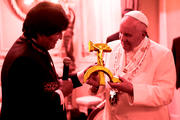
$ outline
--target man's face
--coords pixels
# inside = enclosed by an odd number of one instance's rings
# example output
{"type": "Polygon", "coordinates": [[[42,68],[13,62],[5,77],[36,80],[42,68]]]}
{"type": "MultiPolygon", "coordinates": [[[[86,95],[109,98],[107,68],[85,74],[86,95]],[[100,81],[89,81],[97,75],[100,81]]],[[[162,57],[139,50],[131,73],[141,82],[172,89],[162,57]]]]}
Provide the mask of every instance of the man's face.
{"type": "Polygon", "coordinates": [[[62,32],[57,32],[59,33],[56,33],[52,35],[48,36],[42,35],[38,35],[37,41],[39,45],[47,50],[53,49],[54,48],[56,44],[59,39],[62,39],[62,32]]]}
{"type": "Polygon", "coordinates": [[[144,38],[142,34],[142,30],[139,25],[137,20],[131,17],[127,16],[125,16],[122,20],[120,25],[119,38],[121,41],[123,47],[126,52],[132,51],[136,46],[138,46],[143,39],[144,38]]]}

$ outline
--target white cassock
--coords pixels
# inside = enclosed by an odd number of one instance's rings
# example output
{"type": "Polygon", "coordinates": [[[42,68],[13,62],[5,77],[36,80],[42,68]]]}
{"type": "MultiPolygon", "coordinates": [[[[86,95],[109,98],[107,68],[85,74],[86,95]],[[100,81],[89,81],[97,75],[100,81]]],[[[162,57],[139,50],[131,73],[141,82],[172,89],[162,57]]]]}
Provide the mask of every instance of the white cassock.
{"type": "Polygon", "coordinates": [[[109,53],[105,53],[105,67],[109,69],[114,75],[118,76],[118,75],[122,76],[128,80],[132,82],[133,86],[134,94],[134,98],[130,97],[127,93],[122,93],[118,94],[118,100],[117,104],[111,105],[109,101],[109,94],[110,88],[108,84],[106,84],[106,102],[104,111],[103,120],[169,120],[168,104],[172,101],[173,96],[174,92],[176,79],[176,75],[174,61],[173,56],[171,50],[168,49],[160,45],[145,37],[144,41],[150,41],[146,43],[148,47],[145,52],[145,54],[140,54],[135,57],[141,61],[137,62],[133,62],[137,65],[130,65],[131,73],[122,73],[125,67],[123,49],[120,40],[113,41],[108,44],[113,51],[109,53]]]}

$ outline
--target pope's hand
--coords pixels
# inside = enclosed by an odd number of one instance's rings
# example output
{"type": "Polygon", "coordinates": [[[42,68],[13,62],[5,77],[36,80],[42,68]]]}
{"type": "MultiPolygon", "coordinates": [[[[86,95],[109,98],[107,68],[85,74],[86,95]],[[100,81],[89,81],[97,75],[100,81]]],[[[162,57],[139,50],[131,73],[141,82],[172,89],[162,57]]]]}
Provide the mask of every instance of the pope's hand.
{"type": "Polygon", "coordinates": [[[121,77],[119,77],[119,78],[121,82],[119,83],[108,82],[108,84],[112,87],[110,88],[115,89],[119,91],[120,92],[125,92],[132,96],[133,96],[133,84],[127,80],[121,77]]]}

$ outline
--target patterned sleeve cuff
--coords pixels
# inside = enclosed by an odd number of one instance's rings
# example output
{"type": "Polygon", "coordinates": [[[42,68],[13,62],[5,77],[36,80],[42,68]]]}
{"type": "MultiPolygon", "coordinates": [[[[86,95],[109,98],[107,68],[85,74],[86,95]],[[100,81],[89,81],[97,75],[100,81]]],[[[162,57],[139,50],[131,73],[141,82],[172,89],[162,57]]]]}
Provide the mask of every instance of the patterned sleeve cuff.
{"type": "Polygon", "coordinates": [[[77,72],[77,76],[81,84],[85,83],[84,82],[83,79],[84,81],[84,70],[77,72]]]}
{"type": "Polygon", "coordinates": [[[65,101],[64,100],[64,96],[61,90],[59,88],[58,90],[54,91],[59,94],[61,102],[61,105],[63,105],[63,109],[64,109],[64,105],[65,101]]]}

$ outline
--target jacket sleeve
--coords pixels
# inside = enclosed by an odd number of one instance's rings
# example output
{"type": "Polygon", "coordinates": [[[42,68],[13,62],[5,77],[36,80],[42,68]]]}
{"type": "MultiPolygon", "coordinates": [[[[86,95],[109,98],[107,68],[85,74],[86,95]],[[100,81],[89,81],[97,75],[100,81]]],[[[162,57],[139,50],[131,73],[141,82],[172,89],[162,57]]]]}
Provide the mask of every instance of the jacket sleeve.
{"type": "Polygon", "coordinates": [[[176,89],[180,88],[180,61],[179,52],[178,52],[180,49],[179,48],[180,42],[180,38],[175,39],[173,41],[172,50],[175,63],[176,69],[176,71],[177,75],[176,73],[177,78],[176,83],[176,89]]]}
{"type": "Polygon", "coordinates": [[[71,79],[73,83],[73,88],[79,87],[82,86],[82,85],[77,75],[77,73],[72,73],[74,74],[70,74],[69,76],[71,79]]]}

